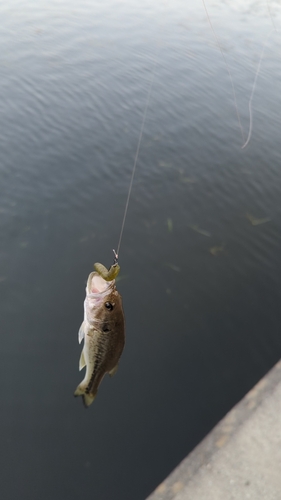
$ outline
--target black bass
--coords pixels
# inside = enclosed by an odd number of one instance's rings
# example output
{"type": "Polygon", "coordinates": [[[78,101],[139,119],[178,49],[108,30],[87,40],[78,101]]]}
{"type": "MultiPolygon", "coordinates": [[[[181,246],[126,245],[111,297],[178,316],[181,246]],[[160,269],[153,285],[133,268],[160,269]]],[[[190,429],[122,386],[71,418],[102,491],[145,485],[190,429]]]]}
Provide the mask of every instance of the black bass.
{"type": "Polygon", "coordinates": [[[84,404],[87,408],[94,401],[100,384],[105,374],[108,373],[112,376],[116,373],[119,359],[122,353],[125,342],[125,336],[124,315],[122,305],[122,299],[116,288],[114,279],[108,281],[108,276],[102,277],[102,273],[96,272],[92,272],[88,278],[86,289],[86,298],[84,304],[84,320],[80,328],[78,335],[79,344],[84,338],[84,346],[80,357],[79,368],[81,371],[86,365],[86,371],[84,379],[78,386],[74,394],[76,396],[82,396],[84,404]]]}

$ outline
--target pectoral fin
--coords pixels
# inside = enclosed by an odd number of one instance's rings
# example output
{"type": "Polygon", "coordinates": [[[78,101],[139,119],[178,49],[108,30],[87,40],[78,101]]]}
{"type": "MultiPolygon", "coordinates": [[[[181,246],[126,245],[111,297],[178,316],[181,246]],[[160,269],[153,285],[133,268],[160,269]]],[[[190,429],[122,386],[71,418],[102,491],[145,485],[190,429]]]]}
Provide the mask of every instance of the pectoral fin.
{"type": "Polygon", "coordinates": [[[80,344],[84,337],[84,321],[81,325],[81,326],[78,333],[78,340],[79,344],[80,344]]]}
{"type": "Polygon", "coordinates": [[[85,359],[84,356],[84,347],[83,350],[82,350],[79,362],[79,370],[81,371],[86,365],[85,359]]]}

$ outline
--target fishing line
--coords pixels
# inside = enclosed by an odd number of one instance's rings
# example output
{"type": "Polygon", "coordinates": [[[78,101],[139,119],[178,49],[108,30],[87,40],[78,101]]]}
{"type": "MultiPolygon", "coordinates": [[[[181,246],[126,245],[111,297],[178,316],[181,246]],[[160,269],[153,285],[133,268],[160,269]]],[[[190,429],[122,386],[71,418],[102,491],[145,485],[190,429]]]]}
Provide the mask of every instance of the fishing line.
{"type": "Polygon", "coordinates": [[[274,30],[277,31],[277,30],[273,17],[271,10],[271,8],[269,0],[267,0],[267,6],[269,14],[269,16],[271,20],[274,30]]]}
{"type": "MultiPolygon", "coordinates": [[[[247,138],[245,142],[244,134],[237,103],[236,93],[233,80],[230,69],[219,39],[215,31],[204,0],[202,1],[211,30],[214,38],[223,58],[229,77],[231,84],[235,108],[238,122],[243,142],[242,149],[246,147],[251,139],[253,123],[252,110],[252,103],[256,87],[257,81],[260,71],[265,49],[269,39],[274,31],[277,31],[272,15],[269,0],[267,0],[267,5],[272,24],[274,28],[267,37],[264,43],[255,77],[251,94],[249,101],[249,130],[247,138]]],[[[136,150],[130,182],[124,212],[117,248],[117,251],[113,250],[115,259],[115,262],[118,262],[121,244],[130,200],[133,183],[135,175],[141,142],[149,104],[154,81],[155,73],[156,58],[155,57],[151,74],[151,78],[148,90],[147,97],[144,109],[138,142],[136,150]]]]}
{"type": "Polygon", "coordinates": [[[243,149],[247,146],[250,140],[252,133],[253,120],[252,113],[252,103],[254,94],[256,87],[258,77],[260,72],[262,60],[263,60],[265,49],[269,40],[272,35],[274,31],[278,32],[277,28],[275,24],[271,10],[270,4],[269,0],[267,0],[267,5],[269,16],[271,20],[273,27],[273,28],[267,36],[267,37],[263,45],[262,51],[260,57],[253,85],[252,91],[249,102],[249,118],[250,120],[248,136],[246,141],[242,148],[243,149]]]}
{"type": "Polygon", "coordinates": [[[227,60],[221,46],[220,41],[213,27],[206,5],[205,0],[202,0],[203,4],[207,17],[209,23],[215,40],[218,47],[224,60],[227,70],[231,84],[232,88],[233,97],[236,113],[243,142],[245,141],[243,128],[241,123],[240,116],[238,109],[236,94],[233,80],[227,60]]]}
{"type": "Polygon", "coordinates": [[[251,138],[252,132],[253,121],[252,112],[252,103],[254,94],[256,87],[258,77],[260,72],[262,60],[263,60],[265,49],[269,40],[271,37],[274,31],[276,32],[278,31],[274,21],[271,9],[269,0],[267,0],[267,5],[269,16],[271,20],[273,28],[267,36],[265,42],[264,42],[257,69],[254,81],[251,95],[249,101],[249,120],[250,120],[248,136],[246,141],[242,148],[243,149],[247,146],[251,138]]]}
{"type": "Polygon", "coordinates": [[[245,143],[243,144],[242,149],[243,149],[248,145],[251,138],[252,132],[253,122],[252,107],[252,103],[255,91],[256,90],[257,80],[260,72],[262,60],[263,60],[265,49],[269,40],[273,33],[277,29],[273,28],[267,36],[265,42],[264,42],[257,69],[249,102],[249,129],[248,136],[245,143]]]}
{"type": "Polygon", "coordinates": [[[124,228],[127,215],[130,198],[136,169],[139,153],[141,143],[143,134],[144,127],[146,119],[147,112],[150,100],[155,74],[156,58],[154,58],[153,67],[152,67],[150,83],[149,85],[146,102],[143,114],[138,142],[132,171],[129,187],[127,198],[125,206],[124,214],[121,226],[120,234],[116,252],[113,250],[115,257],[116,263],[118,260],[120,249],[124,228]]]}

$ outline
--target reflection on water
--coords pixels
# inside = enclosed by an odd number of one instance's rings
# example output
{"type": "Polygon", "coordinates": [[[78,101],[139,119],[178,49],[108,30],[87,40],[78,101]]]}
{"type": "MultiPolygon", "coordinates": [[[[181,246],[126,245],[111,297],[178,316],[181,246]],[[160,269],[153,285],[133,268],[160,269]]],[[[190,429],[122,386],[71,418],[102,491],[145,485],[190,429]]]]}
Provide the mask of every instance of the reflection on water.
{"type": "MultiPolygon", "coordinates": [[[[280,357],[280,290],[279,281],[281,233],[280,170],[280,35],[274,33],[266,48],[253,104],[254,129],[250,145],[243,151],[228,74],[209,27],[203,5],[188,6],[183,0],[160,2],[117,1],[41,2],[16,0],[1,7],[1,136],[1,194],[0,201],[1,247],[1,351],[2,399],[1,454],[2,486],[5,500],[62,498],[75,499],[82,493],[100,500],[143,499],[280,357]],[[80,379],[77,334],[82,319],[85,282],[95,260],[111,264],[111,250],[117,244],[148,86],[156,56],[155,78],[120,256],[121,274],[119,289],[123,296],[126,319],[127,342],[117,377],[104,379],[95,403],[87,412],[72,394],[80,379]]],[[[272,27],[265,2],[224,2],[218,0],[207,6],[232,72],[242,124],[246,133],[249,125],[248,102],[263,43],[272,27]]],[[[280,4],[271,2],[275,25],[281,26],[280,4]]]]}

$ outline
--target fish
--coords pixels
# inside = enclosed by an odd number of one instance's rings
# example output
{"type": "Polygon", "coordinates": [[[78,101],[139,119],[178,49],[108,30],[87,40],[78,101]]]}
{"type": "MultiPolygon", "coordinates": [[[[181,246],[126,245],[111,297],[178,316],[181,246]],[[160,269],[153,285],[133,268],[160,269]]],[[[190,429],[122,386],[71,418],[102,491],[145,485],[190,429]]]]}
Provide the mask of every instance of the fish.
{"type": "MultiPolygon", "coordinates": [[[[109,281],[103,278],[99,272],[91,272],[88,278],[86,288],[86,297],[84,303],[84,319],[78,333],[78,340],[80,344],[84,338],[84,344],[79,363],[79,371],[86,367],[85,377],[74,392],[74,396],[82,396],[83,402],[85,407],[91,406],[96,396],[101,382],[107,372],[111,377],[116,373],[119,361],[125,345],[125,322],[121,296],[116,288],[115,279],[109,281]]],[[[104,268],[100,271],[104,274],[104,268]]],[[[104,277],[108,278],[108,274],[104,277]]]]}

